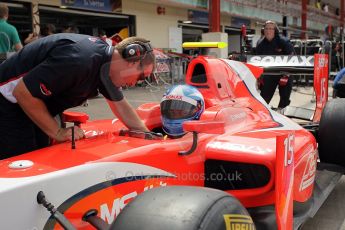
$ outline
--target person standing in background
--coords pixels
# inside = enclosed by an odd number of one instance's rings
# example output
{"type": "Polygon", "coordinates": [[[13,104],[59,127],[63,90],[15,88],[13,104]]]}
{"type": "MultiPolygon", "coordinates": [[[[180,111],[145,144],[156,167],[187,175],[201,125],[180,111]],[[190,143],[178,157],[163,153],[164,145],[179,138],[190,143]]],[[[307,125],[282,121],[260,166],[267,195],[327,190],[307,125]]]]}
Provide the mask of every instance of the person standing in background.
{"type": "Polygon", "coordinates": [[[9,16],[9,10],[7,5],[3,3],[0,3],[0,53],[3,53],[13,51],[19,51],[23,47],[19,38],[19,36],[16,28],[12,25],[6,22],[9,16]]]}
{"type": "Polygon", "coordinates": [[[321,3],[322,5],[321,0],[316,0],[315,5],[315,6],[317,9],[321,9],[322,7],[321,3]]]}
{"type": "Polygon", "coordinates": [[[38,35],[35,33],[30,33],[26,39],[24,40],[24,44],[27,44],[38,39],[39,38],[54,34],[56,29],[54,25],[52,24],[44,24],[40,29],[40,35],[38,35]]]}
{"type": "Polygon", "coordinates": [[[74,33],[79,34],[79,30],[78,27],[73,24],[70,24],[66,25],[64,28],[63,26],[62,33],[74,33]]]}
{"type": "MultiPolygon", "coordinates": [[[[271,21],[266,21],[264,28],[264,37],[258,41],[256,49],[256,55],[293,55],[294,51],[293,47],[289,40],[279,34],[279,30],[275,22],[271,21]]],[[[265,101],[269,104],[273,96],[277,86],[279,85],[279,91],[280,99],[278,109],[280,111],[290,104],[290,97],[292,89],[293,79],[286,76],[277,77],[264,75],[262,77],[262,82],[260,86],[261,94],[265,101]]]]}
{"type": "Polygon", "coordinates": [[[98,35],[103,41],[107,42],[109,46],[112,46],[113,42],[110,38],[107,37],[105,30],[101,29],[99,29],[99,35],[98,35]]]}
{"type": "Polygon", "coordinates": [[[329,12],[329,5],[330,4],[326,3],[324,4],[323,4],[322,8],[324,12],[329,12]]]}

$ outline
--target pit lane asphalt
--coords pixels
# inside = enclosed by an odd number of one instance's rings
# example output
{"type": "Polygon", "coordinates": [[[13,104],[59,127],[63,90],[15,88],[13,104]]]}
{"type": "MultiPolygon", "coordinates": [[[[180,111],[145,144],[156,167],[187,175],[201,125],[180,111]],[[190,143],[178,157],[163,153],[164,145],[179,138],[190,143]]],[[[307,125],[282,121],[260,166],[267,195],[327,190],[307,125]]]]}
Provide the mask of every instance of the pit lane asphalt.
{"type": "MultiPolygon", "coordinates": [[[[306,222],[306,223],[302,228],[302,230],[325,230],[323,229],[332,230],[345,230],[345,176],[343,176],[341,180],[332,192],[320,209],[313,218],[306,222]]],[[[166,87],[162,86],[160,88],[152,87],[136,87],[123,90],[126,99],[135,107],[147,102],[159,102],[161,99],[166,87]]],[[[115,118],[114,117],[103,96],[101,96],[88,100],[88,107],[83,106],[70,109],[73,111],[85,112],[89,114],[90,120],[115,118]]],[[[302,86],[298,87],[294,87],[291,97],[291,105],[294,106],[312,109],[315,109],[315,98],[313,95],[313,91],[312,87],[307,87],[302,86]]],[[[270,106],[277,107],[279,100],[279,95],[277,90],[270,106]]],[[[332,96],[332,89],[330,86],[329,91],[329,95],[332,96]]]]}

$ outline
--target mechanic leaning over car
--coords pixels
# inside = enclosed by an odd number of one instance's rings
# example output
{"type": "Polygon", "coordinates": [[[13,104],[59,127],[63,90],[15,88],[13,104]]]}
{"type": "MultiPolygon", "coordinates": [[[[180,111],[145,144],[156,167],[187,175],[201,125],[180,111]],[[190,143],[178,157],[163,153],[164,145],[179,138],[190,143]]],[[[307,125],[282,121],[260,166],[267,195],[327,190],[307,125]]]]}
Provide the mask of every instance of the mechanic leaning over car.
{"type": "MultiPolygon", "coordinates": [[[[279,30],[277,24],[272,21],[266,21],[264,27],[264,37],[259,40],[256,47],[256,55],[294,55],[294,50],[292,45],[288,39],[279,34],[279,30]]],[[[287,76],[276,77],[274,76],[263,75],[260,80],[260,85],[261,95],[267,103],[270,103],[276,89],[277,85],[279,85],[279,91],[280,99],[278,109],[282,109],[290,104],[290,97],[292,89],[293,79],[287,76]]]]}
{"type": "MultiPolygon", "coordinates": [[[[124,40],[115,47],[111,47],[101,39],[86,35],[66,33],[61,33],[48,36],[37,40],[27,45],[18,53],[12,56],[0,65],[0,160],[5,158],[48,146],[51,138],[59,142],[70,140],[72,133],[71,128],[61,128],[54,117],[65,110],[79,105],[89,98],[96,96],[99,92],[103,94],[114,114],[131,130],[149,131],[135,111],[123,96],[120,87],[134,85],[138,80],[150,75],[155,67],[155,59],[149,41],[143,38],[131,37],[124,40]]],[[[84,137],[84,132],[79,127],[75,127],[75,139],[80,139],[84,137]]]]}

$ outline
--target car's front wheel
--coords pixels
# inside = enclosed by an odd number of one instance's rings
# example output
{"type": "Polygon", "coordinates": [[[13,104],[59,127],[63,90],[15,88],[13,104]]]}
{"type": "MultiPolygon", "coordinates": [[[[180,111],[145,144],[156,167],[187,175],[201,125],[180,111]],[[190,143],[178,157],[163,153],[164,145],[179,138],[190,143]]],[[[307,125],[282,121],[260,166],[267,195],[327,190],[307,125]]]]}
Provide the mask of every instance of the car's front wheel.
{"type": "Polygon", "coordinates": [[[246,210],[238,200],[229,194],[219,190],[198,187],[184,186],[170,186],[166,187],[161,187],[146,191],[137,197],[124,208],[109,229],[124,230],[135,230],[139,229],[144,230],[160,229],[169,230],[187,230],[198,229],[203,230],[210,229],[214,230],[235,229],[255,229],[252,219],[246,210]]]}

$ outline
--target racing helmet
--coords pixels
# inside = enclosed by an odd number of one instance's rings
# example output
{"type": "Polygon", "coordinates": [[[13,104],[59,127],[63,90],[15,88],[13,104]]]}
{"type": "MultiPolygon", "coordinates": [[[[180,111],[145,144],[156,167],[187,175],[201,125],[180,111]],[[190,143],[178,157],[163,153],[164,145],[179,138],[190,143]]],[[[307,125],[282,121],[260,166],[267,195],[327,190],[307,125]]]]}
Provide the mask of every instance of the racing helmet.
{"type": "Polygon", "coordinates": [[[204,110],[204,99],[202,95],[195,87],[187,85],[176,85],[167,90],[162,99],[160,104],[161,112],[161,116],[163,127],[163,131],[169,135],[177,137],[183,135],[184,133],[182,126],[183,122],[191,120],[198,120],[204,110]]]}

